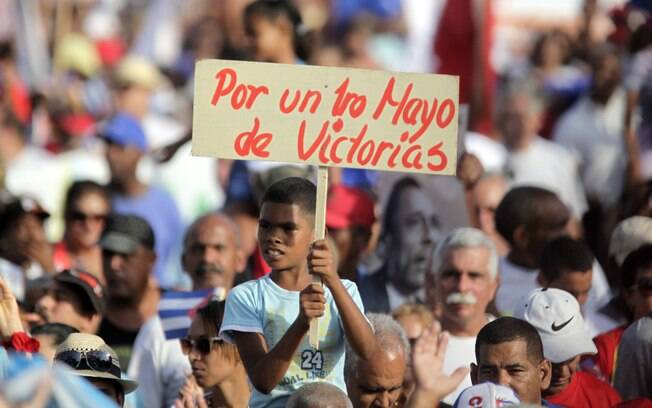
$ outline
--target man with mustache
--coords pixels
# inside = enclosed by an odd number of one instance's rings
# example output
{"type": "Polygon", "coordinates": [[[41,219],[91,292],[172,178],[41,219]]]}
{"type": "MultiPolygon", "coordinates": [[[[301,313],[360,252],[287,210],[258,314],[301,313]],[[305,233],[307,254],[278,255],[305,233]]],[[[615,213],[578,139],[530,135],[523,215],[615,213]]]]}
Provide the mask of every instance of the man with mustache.
{"type": "MultiPolygon", "coordinates": [[[[182,266],[192,281],[193,290],[221,288],[225,296],[233,286],[236,275],[244,270],[246,258],[241,246],[240,234],[237,226],[231,218],[221,213],[210,213],[196,219],[187,230],[183,243],[182,266]]],[[[140,385],[138,393],[145,406],[152,407],[171,406],[177,397],[180,387],[185,383],[187,374],[190,370],[187,357],[183,354],[178,339],[166,340],[161,320],[157,314],[143,325],[136,339],[131,363],[128,370],[129,377],[138,379],[140,385]]]]}
{"type": "MultiPolygon", "coordinates": [[[[438,244],[434,252],[430,269],[426,279],[426,295],[433,310],[441,310],[440,317],[441,329],[450,333],[450,338],[442,372],[448,376],[460,367],[467,367],[474,362],[474,352],[476,337],[485,324],[494,319],[491,315],[486,314],[487,307],[494,297],[498,284],[498,254],[492,240],[482,231],[472,228],[460,228],[452,231],[438,244]]],[[[461,391],[472,385],[468,374],[457,389],[443,399],[443,403],[453,404],[461,391]]]]}

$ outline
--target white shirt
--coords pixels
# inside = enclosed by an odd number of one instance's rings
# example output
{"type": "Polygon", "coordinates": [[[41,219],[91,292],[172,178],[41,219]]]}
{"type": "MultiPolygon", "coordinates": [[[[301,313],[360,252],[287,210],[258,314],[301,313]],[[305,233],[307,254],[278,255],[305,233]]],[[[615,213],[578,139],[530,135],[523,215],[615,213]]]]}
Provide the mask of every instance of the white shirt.
{"type": "Polygon", "coordinates": [[[137,391],[138,407],[168,407],[172,406],[191,369],[188,359],[183,353],[178,340],[166,340],[159,316],[155,315],[142,326],[135,340],[127,373],[129,377],[137,380],[139,384],[137,391]]]}
{"type": "Polygon", "coordinates": [[[11,291],[18,300],[23,300],[25,293],[25,277],[22,268],[7,260],[0,257],[0,275],[5,281],[11,291]]]}
{"type": "Polygon", "coordinates": [[[548,189],[556,193],[559,197],[569,208],[574,216],[579,219],[588,207],[585,195],[580,180],[577,159],[564,147],[537,136],[528,147],[517,151],[509,151],[506,167],[506,174],[512,175],[514,185],[532,185],[548,189]]]}
{"type": "MultiPolygon", "coordinates": [[[[444,374],[449,375],[453,373],[458,367],[470,367],[470,363],[476,363],[475,354],[475,348],[476,336],[466,337],[461,337],[450,335],[449,340],[448,347],[444,358],[444,362],[442,370],[444,374]]],[[[465,389],[472,385],[470,374],[469,373],[453,392],[446,396],[442,401],[447,404],[453,405],[460,393],[465,389]]]]}
{"type": "Polygon", "coordinates": [[[390,311],[394,310],[406,303],[423,303],[425,296],[425,289],[421,289],[414,293],[410,295],[404,295],[389,282],[386,284],[386,288],[388,296],[388,300],[390,311]]]}
{"type": "Polygon", "coordinates": [[[500,285],[496,293],[495,301],[496,307],[501,314],[506,315],[512,315],[520,298],[526,295],[538,286],[536,282],[538,271],[534,269],[523,268],[512,263],[505,257],[501,257],[499,265],[500,269],[500,285]]]}
{"type": "MultiPolygon", "coordinates": [[[[466,367],[470,368],[470,363],[476,363],[475,354],[475,350],[476,336],[463,337],[450,335],[447,350],[445,356],[442,370],[444,374],[449,375],[453,373],[458,367],[466,367]]],[[[462,391],[472,385],[469,373],[454,391],[444,398],[443,402],[452,406],[462,391]]],[[[493,315],[487,314],[486,317],[488,323],[496,319],[493,315]]]]}
{"type": "Polygon", "coordinates": [[[624,176],[626,168],[626,158],[622,138],[624,113],[625,109],[625,93],[623,89],[618,89],[613,94],[606,105],[595,104],[589,96],[584,96],[561,117],[554,132],[554,139],[577,155],[579,159],[583,185],[588,196],[595,198],[606,207],[615,204],[623,189],[624,176]]]}
{"type": "Polygon", "coordinates": [[[433,71],[433,42],[445,1],[441,0],[402,0],[402,9],[407,31],[405,39],[407,52],[405,63],[405,70],[409,72],[420,72],[429,73],[433,71]]]}
{"type": "MultiPolygon", "coordinates": [[[[28,195],[35,199],[54,217],[61,213],[62,204],[65,198],[65,190],[67,186],[64,180],[62,169],[52,155],[45,151],[32,146],[26,146],[16,158],[7,164],[5,183],[7,189],[15,195],[28,195]]],[[[48,222],[48,238],[57,241],[61,231],[56,230],[53,223],[48,222]]]]}

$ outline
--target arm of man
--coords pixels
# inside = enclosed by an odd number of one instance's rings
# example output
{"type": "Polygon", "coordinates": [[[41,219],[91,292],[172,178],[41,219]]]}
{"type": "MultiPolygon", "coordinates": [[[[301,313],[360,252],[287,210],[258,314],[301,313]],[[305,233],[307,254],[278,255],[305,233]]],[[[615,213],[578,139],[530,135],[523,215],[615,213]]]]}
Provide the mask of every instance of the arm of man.
{"type": "Polygon", "coordinates": [[[325,240],[319,240],[314,243],[309,258],[309,272],[320,277],[322,281],[330,290],[339,311],[343,327],[346,337],[354,351],[363,359],[369,359],[373,355],[376,345],[373,331],[369,323],[365,317],[361,308],[362,304],[358,294],[357,296],[360,306],[358,306],[340,279],[337,273],[336,267],[331,250],[325,240]]]}

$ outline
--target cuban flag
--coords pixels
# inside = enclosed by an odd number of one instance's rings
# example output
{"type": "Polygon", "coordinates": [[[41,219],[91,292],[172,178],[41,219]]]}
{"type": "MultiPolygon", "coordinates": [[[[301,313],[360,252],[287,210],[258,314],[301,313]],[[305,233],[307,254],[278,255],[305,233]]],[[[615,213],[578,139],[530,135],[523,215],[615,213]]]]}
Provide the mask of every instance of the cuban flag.
{"type": "Polygon", "coordinates": [[[226,293],[223,288],[216,288],[189,292],[185,291],[167,291],[163,293],[158,306],[158,313],[165,335],[166,339],[178,339],[186,336],[197,309],[205,305],[212,300],[224,300],[226,293]]]}

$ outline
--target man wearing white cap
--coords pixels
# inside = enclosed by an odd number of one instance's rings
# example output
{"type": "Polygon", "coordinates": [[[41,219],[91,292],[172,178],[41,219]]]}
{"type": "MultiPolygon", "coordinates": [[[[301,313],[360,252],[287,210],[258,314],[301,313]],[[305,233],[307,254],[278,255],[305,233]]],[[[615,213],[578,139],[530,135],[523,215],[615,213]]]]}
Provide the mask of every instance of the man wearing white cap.
{"type": "Polygon", "coordinates": [[[506,386],[496,384],[489,382],[484,382],[467,388],[462,392],[453,406],[453,408],[473,407],[492,408],[497,408],[520,404],[520,400],[512,389],[506,386]]]}
{"type": "Polygon", "coordinates": [[[621,401],[620,396],[611,386],[586,373],[577,371],[581,355],[597,353],[597,351],[586,328],[577,300],[569,293],[558,289],[540,288],[532,291],[516,305],[515,316],[526,321],[536,328],[541,338],[545,358],[552,362],[552,377],[550,385],[543,394],[548,402],[568,407],[610,407],[621,401]]]}

